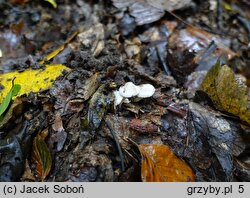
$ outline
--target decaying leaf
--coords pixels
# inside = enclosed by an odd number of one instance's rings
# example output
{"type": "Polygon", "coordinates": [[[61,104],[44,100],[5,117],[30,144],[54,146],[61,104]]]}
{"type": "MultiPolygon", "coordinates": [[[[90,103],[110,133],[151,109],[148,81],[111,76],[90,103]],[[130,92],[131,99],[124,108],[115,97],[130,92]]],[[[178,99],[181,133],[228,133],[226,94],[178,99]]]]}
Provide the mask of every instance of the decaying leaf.
{"type": "Polygon", "coordinates": [[[56,64],[54,65],[46,65],[46,68],[37,70],[28,69],[23,72],[19,73],[20,72],[12,72],[8,73],[0,74],[0,84],[5,88],[1,91],[0,96],[0,102],[2,102],[4,97],[6,97],[8,93],[11,88],[11,84],[9,81],[15,78],[15,83],[21,85],[22,89],[20,91],[17,95],[18,96],[32,92],[37,92],[41,90],[49,88],[53,83],[54,80],[61,74],[63,70],[71,70],[65,66],[61,64],[56,64]]]}
{"type": "Polygon", "coordinates": [[[88,29],[78,34],[77,37],[78,41],[83,44],[83,46],[87,47],[91,47],[91,51],[94,57],[98,56],[104,48],[104,28],[102,24],[100,23],[98,23],[88,29]]]}
{"type": "Polygon", "coordinates": [[[244,151],[246,146],[244,142],[245,141],[242,135],[242,131],[236,126],[240,123],[227,120],[223,117],[218,115],[218,112],[207,109],[197,103],[189,102],[189,111],[188,120],[190,120],[188,128],[193,132],[189,133],[188,142],[189,142],[185,151],[190,164],[196,164],[192,167],[198,167],[198,173],[196,172],[199,181],[233,181],[233,172],[234,168],[233,163],[234,159],[238,156],[244,151]],[[211,171],[207,170],[213,170],[211,175],[211,171]]]}
{"type": "Polygon", "coordinates": [[[97,129],[99,127],[102,120],[109,106],[113,100],[112,95],[113,94],[110,94],[106,96],[104,93],[105,89],[105,85],[101,85],[93,95],[91,99],[90,99],[88,112],[87,119],[88,124],[90,124],[91,128],[97,129]]]}
{"type": "Polygon", "coordinates": [[[55,57],[57,55],[63,50],[64,50],[65,46],[66,45],[62,45],[60,46],[56,49],[47,55],[46,56],[44,59],[45,60],[40,61],[40,64],[42,64],[46,61],[48,61],[55,57]]]}
{"type": "Polygon", "coordinates": [[[46,178],[49,173],[51,169],[52,163],[52,157],[50,152],[43,138],[38,134],[34,139],[33,144],[32,159],[33,161],[36,165],[36,171],[37,175],[41,178],[42,182],[46,178]]]}
{"type": "Polygon", "coordinates": [[[168,40],[168,54],[167,59],[173,76],[177,78],[178,81],[183,83],[187,80],[185,78],[194,71],[208,70],[215,64],[219,57],[224,56],[229,60],[235,57],[236,53],[231,50],[228,46],[229,41],[221,38],[214,34],[212,34],[199,28],[188,26],[187,28],[178,30],[171,34],[168,40]]]}
{"type": "Polygon", "coordinates": [[[146,2],[137,2],[133,4],[129,7],[130,14],[134,17],[137,24],[137,25],[141,25],[151,23],[158,20],[164,15],[164,11],[160,9],[154,7],[150,5],[146,2]]]}
{"type": "Polygon", "coordinates": [[[82,93],[83,91],[82,95],[84,96],[82,96],[84,100],[88,100],[95,92],[99,85],[98,79],[99,75],[99,73],[95,73],[95,74],[91,76],[91,77],[86,80],[83,86],[83,90],[82,93]]]}
{"type": "Polygon", "coordinates": [[[140,25],[151,23],[160,19],[164,14],[164,10],[168,11],[172,11],[183,8],[184,8],[191,4],[191,0],[167,0],[169,1],[163,0],[130,0],[126,1],[122,0],[112,0],[114,5],[118,8],[121,9],[128,7],[129,9],[130,14],[135,18],[137,24],[140,25]]]}
{"type": "Polygon", "coordinates": [[[61,45],[53,51],[46,55],[43,60],[38,63],[43,64],[44,64],[44,62],[51,60],[53,58],[63,51],[68,43],[70,43],[75,37],[78,33],[78,31],[75,31],[74,33],[70,35],[64,43],[64,44],[61,45]]]}
{"type": "Polygon", "coordinates": [[[142,155],[142,162],[141,173],[142,181],[147,182],[191,182],[195,181],[195,176],[192,170],[185,161],[176,157],[174,153],[170,150],[170,148],[165,145],[164,145],[141,144],[143,145],[139,145],[139,149],[142,155]]]}
{"type": "Polygon", "coordinates": [[[201,85],[201,90],[208,94],[211,99],[216,107],[220,110],[228,112],[238,117],[242,120],[250,124],[250,112],[248,108],[248,97],[246,85],[238,79],[236,77],[234,73],[231,68],[226,65],[221,66],[219,61],[210,69],[201,85]]]}
{"type": "Polygon", "coordinates": [[[166,11],[171,11],[187,7],[189,5],[190,5],[192,0],[166,0],[168,1],[164,0],[147,0],[148,3],[156,8],[161,9],[168,10],[166,11]]]}

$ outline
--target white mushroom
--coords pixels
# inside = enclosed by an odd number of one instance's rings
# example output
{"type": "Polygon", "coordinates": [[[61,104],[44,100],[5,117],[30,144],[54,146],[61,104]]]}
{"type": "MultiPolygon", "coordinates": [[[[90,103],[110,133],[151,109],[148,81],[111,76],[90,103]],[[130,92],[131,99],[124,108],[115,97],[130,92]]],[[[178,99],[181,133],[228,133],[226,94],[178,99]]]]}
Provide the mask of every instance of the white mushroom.
{"type": "Polygon", "coordinates": [[[127,82],[125,85],[120,87],[119,90],[119,94],[123,97],[128,98],[133,97],[138,95],[140,91],[140,88],[132,83],[133,82],[127,82]]]}
{"type": "Polygon", "coordinates": [[[123,103],[128,103],[131,102],[127,99],[133,97],[137,97],[137,99],[150,97],[154,94],[155,90],[154,86],[150,84],[144,84],[137,86],[135,85],[131,82],[127,82],[125,85],[120,87],[119,90],[120,91],[115,91],[113,92],[115,97],[114,106],[115,107],[120,104],[123,103]]]}
{"type": "Polygon", "coordinates": [[[122,103],[123,98],[120,94],[119,91],[113,91],[115,97],[114,106],[116,106],[122,103]]]}
{"type": "Polygon", "coordinates": [[[125,98],[123,101],[123,103],[127,104],[131,102],[130,101],[128,98],[125,98]]]}
{"type": "Polygon", "coordinates": [[[142,98],[146,98],[150,97],[154,94],[155,90],[154,86],[150,84],[144,84],[137,86],[141,89],[140,90],[137,96],[137,97],[142,98]]]}

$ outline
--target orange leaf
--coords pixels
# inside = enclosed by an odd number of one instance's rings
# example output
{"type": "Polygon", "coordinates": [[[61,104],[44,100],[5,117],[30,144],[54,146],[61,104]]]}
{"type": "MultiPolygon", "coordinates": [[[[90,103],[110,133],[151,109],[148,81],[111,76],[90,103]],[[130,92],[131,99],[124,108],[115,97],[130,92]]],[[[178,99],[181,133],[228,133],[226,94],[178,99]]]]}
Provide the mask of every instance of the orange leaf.
{"type": "Polygon", "coordinates": [[[142,144],[144,145],[139,145],[139,149],[141,153],[142,157],[141,173],[142,181],[147,182],[194,182],[195,180],[195,176],[192,170],[185,161],[176,157],[174,153],[170,150],[170,148],[165,145],[142,144]]]}

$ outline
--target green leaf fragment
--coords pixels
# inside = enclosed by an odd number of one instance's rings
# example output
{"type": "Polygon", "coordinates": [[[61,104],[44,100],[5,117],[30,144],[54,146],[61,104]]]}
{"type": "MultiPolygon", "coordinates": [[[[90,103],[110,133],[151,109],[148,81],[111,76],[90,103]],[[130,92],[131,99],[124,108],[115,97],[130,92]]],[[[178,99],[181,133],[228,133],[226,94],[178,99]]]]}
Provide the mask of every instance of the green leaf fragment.
{"type": "Polygon", "coordinates": [[[17,95],[21,88],[21,85],[17,84],[15,84],[11,89],[4,99],[0,106],[0,116],[5,112],[9,105],[13,97],[13,96],[17,95]]]}

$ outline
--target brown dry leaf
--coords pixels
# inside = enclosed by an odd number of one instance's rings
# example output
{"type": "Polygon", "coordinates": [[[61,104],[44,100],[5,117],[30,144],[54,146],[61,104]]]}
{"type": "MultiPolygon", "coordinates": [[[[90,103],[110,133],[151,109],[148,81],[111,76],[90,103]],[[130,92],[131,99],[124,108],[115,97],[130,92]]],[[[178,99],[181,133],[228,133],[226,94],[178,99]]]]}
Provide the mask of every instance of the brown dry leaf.
{"type": "Polygon", "coordinates": [[[250,124],[250,112],[248,108],[248,99],[247,88],[245,84],[239,79],[237,79],[232,69],[225,65],[221,66],[219,61],[210,69],[201,85],[201,90],[208,94],[211,99],[216,107],[220,110],[228,112],[238,117],[242,120],[250,124]]]}
{"type": "Polygon", "coordinates": [[[36,171],[37,175],[41,178],[42,182],[46,178],[50,171],[52,166],[52,157],[50,152],[43,138],[39,133],[34,139],[33,141],[32,160],[36,165],[36,171]]]}
{"type": "Polygon", "coordinates": [[[141,173],[142,181],[147,182],[193,182],[195,181],[195,177],[194,173],[187,163],[181,159],[175,156],[175,155],[170,149],[168,146],[164,145],[143,144],[138,146],[142,156],[142,162],[141,173]]]}

